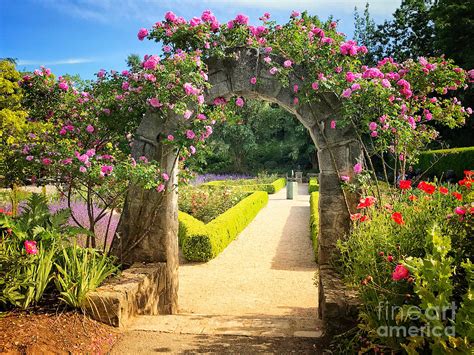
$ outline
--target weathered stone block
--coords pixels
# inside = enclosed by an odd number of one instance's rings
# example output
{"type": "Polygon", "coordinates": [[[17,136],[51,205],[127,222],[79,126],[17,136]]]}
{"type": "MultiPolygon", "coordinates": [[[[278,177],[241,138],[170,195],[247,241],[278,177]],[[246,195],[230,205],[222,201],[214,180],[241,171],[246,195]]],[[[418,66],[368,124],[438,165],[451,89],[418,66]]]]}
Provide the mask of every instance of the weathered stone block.
{"type": "Polygon", "coordinates": [[[137,263],[133,265],[129,269],[125,270],[116,278],[111,279],[98,288],[93,292],[89,293],[84,309],[92,318],[107,324],[117,327],[122,327],[126,326],[130,319],[137,315],[154,315],[162,313],[159,304],[161,299],[163,299],[164,288],[166,280],[164,279],[166,263],[142,264],[137,263]]]}

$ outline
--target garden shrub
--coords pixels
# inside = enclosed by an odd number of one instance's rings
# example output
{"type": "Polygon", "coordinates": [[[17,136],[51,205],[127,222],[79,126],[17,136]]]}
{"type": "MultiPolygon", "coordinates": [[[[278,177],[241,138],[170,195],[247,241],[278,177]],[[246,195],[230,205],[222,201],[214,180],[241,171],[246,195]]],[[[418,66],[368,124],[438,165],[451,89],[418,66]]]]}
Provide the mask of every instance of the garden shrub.
{"type": "Polygon", "coordinates": [[[179,213],[179,237],[182,247],[183,253],[187,260],[194,261],[207,261],[215,257],[226,248],[229,244],[254,218],[258,213],[268,202],[268,193],[261,191],[256,191],[222,214],[207,224],[205,224],[190,216],[182,212],[179,213]]]}
{"type": "Polygon", "coordinates": [[[50,212],[45,196],[38,194],[32,194],[18,216],[13,216],[12,212],[0,210],[0,308],[5,309],[13,306],[25,309],[34,304],[38,304],[54,278],[61,295],[61,299],[70,305],[76,307],[80,306],[83,298],[104,279],[96,275],[109,274],[116,271],[116,267],[112,265],[112,259],[104,255],[99,258],[89,257],[90,253],[99,253],[95,251],[86,251],[76,246],[74,264],[69,263],[70,259],[66,258],[68,250],[78,234],[86,234],[90,232],[78,227],[72,227],[67,224],[71,214],[69,209],[61,209],[55,212],[50,212]],[[107,268],[97,260],[103,263],[107,260],[107,268]],[[97,269],[101,270],[100,274],[97,269]]]}
{"type": "Polygon", "coordinates": [[[309,180],[308,189],[308,193],[310,193],[310,194],[316,191],[319,191],[319,183],[317,178],[315,177],[311,177],[309,180]]]}
{"type": "Polygon", "coordinates": [[[319,200],[319,192],[311,192],[310,199],[310,222],[311,236],[314,254],[316,263],[318,260],[318,242],[319,220],[319,210],[318,206],[319,200]]]}
{"type": "Polygon", "coordinates": [[[440,177],[444,175],[445,177],[447,170],[453,170],[458,178],[463,176],[463,171],[467,168],[474,168],[474,147],[464,147],[462,148],[458,148],[435,150],[426,151],[421,153],[419,157],[419,161],[416,167],[423,172],[427,170],[427,175],[440,177]],[[432,167],[430,166],[435,162],[436,162],[432,167]]]}
{"type": "Polygon", "coordinates": [[[270,183],[251,183],[255,180],[251,179],[247,179],[244,184],[243,180],[221,181],[212,181],[204,185],[211,186],[224,186],[235,187],[239,186],[245,191],[264,191],[269,194],[273,194],[279,191],[286,186],[286,178],[279,178],[270,183]]]}
{"type": "MultiPolygon", "coordinates": [[[[424,353],[430,349],[434,351],[443,342],[447,349],[457,348],[462,349],[463,344],[474,341],[456,327],[450,343],[447,338],[437,339],[427,335],[418,338],[395,332],[388,335],[381,333],[384,329],[407,328],[413,326],[419,329],[428,324],[426,318],[406,319],[406,306],[420,311],[442,302],[453,303],[458,307],[466,303],[466,292],[472,283],[472,274],[469,263],[474,247],[474,209],[471,204],[470,199],[473,172],[466,171],[466,176],[459,184],[445,186],[422,182],[413,190],[410,181],[400,181],[401,193],[396,192],[390,198],[390,203],[380,203],[371,197],[362,198],[358,206],[359,213],[352,214],[353,228],[347,240],[338,242],[341,258],[338,264],[348,286],[357,289],[361,305],[359,312],[358,336],[367,340],[363,345],[366,350],[387,348],[398,352],[404,348],[417,349],[424,353]],[[444,249],[443,256],[439,256],[439,248],[444,249]],[[438,295],[440,300],[432,300],[433,295],[438,295]]],[[[437,323],[443,328],[449,325],[449,319],[441,319],[438,313],[437,323]]],[[[472,318],[468,321],[472,328],[472,318]]]]}

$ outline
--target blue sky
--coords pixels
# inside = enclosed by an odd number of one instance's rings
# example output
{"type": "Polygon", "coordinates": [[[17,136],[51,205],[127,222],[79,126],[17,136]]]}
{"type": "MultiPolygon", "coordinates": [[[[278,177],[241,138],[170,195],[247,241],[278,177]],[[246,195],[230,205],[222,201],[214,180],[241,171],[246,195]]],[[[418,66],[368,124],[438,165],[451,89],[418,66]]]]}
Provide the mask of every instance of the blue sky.
{"type": "MultiPolygon", "coordinates": [[[[353,32],[353,14],[355,5],[362,10],[367,0],[203,0],[199,1],[181,0],[176,1],[160,0],[0,0],[0,57],[12,57],[18,59],[18,70],[32,70],[42,65],[49,67],[56,75],[69,74],[77,74],[86,79],[92,79],[95,73],[102,68],[119,70],[126,69],[125,58],[132,53],[143,55],[156,53],[160,50],[157,43],[150,41],[138,41],[136,35],[140,27],[150,28],[153,23],[162,19],[165,12],[170,10],[187,19],[201,14],[203,10],[211,9],[221,22],[227,21],[239,13],[246,13],[250,18],[252,23],[258,23],[258,18],[266,11],[271,12],[272,18],[282,23],[286,22],[292,10],[307,10],[323,19],[331,15],[340,20],[339,29],[351,37],[353,32]]],[[[378,24],[387,19],[400,4],[400,0],[369,0],[371,14],[378,24]]]]}

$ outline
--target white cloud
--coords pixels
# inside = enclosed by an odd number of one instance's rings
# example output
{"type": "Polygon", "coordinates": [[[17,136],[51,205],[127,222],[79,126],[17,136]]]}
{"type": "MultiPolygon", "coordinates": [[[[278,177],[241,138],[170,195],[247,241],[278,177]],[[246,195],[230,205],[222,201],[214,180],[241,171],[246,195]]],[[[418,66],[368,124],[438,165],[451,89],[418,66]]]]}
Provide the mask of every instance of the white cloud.
{"type": "MultiPolygon", "coordinates": [[[[164,11],[172,10],[178,13],[193,16],[198,9],[209,8],[217,13],[231,13],[245,12],[245,10],[276,11],[307,10],[316,15],[321,14],[333,14],[336,18],[340,15],[352,14],[356,5],[361,11],[365,6],[367,0],[202,0],[198,2],[194,0],[143,0],[139,1],[131,0],[36,0],[44,5],[75,17],[100,22],[112,22],[125,19],[137,19],[143,21],[155,21],[163,16],[164,11]]],[[[381,17],[389,17],[400,4],[402,0],[368,0],[371,15],[381,17]]]]}
{"type": "Polygon", "coordinates": [[[94,62],[95,60],[84,58],[69,58],[71,59],[55,60],[24,60],[20,59],[17,64],[20,65],[70,65],[88,63],[94,62]]]}

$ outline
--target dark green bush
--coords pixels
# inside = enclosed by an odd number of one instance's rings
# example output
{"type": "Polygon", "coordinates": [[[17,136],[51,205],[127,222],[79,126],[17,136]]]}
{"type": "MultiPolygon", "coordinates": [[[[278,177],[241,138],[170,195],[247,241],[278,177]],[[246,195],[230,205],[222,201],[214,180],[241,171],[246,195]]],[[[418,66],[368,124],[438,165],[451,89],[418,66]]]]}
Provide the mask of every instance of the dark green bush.
{"type": "Polygon", "coordinates": [[[466,147],[462,148],[457,148],[427,151],[420,154],[418,163],[415,167],[423,172],[429,169],[426,173],[430,176],[435,176],[440,177],[447,174],[445,173],[449,170],[453,170],[460,180],[464,174],[463,171],[465,170],[474,168],[474,147],[466,147]],[[439,159],[430,169],[430,167],[439,157],[439,159]]]}
{"type": "Polygon", "coordinates": [[[310,178],[308,186],[308,193],[310,193],[311,195],[312,192],[319,191],[319,183],[316,177],[311,177],[313,178],[310,178]]]}
{"type": "Polygon", "coordinates": [[[314,254],[316,263],[318,260],[318,241],[319,219],[319,210],[318,208],[319,192],[311,192],[310,199],[310,220],[311,236],[314,254]]]}
{"type": "Polygon", "coordinates": [[[229,244],[254,218],[258,213],[268,202],[268,193],[261,191],[256,191],[222,214],[207,224],[204,223],[183,212],[179,212],[179,242],[182,247],[183,254],[187,260],[194,261],[207,261],[215,257],[226,248],[229,244]]]}

